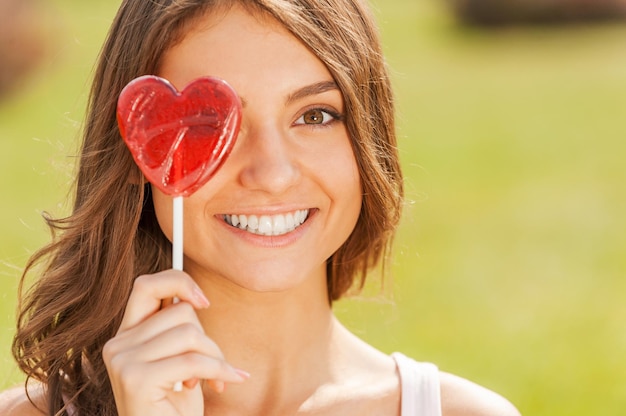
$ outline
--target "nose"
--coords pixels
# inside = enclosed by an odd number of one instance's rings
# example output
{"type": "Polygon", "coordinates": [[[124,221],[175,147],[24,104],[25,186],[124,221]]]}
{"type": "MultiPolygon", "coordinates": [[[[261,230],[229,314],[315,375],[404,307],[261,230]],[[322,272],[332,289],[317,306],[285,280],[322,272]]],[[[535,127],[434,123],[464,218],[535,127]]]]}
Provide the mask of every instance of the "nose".
{"type": "Polygon", "coordinates": [[[261,191],[272,194],[281,194],[296,184],[300,178],[301,172],[297,162],[297,154],[291,145],[288,134],[270,125],[263,126],[249,126],[242,129],[243,137],[239,138],[243,145],[241,150],[245,160],[240,172],[240,182],[246,189],[261,191]]]}

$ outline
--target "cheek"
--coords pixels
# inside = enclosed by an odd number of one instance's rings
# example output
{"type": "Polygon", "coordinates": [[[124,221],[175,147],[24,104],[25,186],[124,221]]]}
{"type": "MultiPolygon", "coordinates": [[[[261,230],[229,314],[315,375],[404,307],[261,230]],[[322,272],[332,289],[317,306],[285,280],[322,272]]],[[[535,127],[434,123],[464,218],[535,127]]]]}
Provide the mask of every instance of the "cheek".
{"type": "Polygon", "coordinates": [[[353,156],[352,158],[346,160],[342,166],[343,192],[347,205],[352,209],[350,212],[354,211],[355,207],[360,207],[362,198],[362,186],[359,171],[353,156]]]}
{"type": "Polygon", "coordinates": [[[342,155],[342,159],[339,163],[344,180],[347,193],[352,196],[353,203],[360,206],[362,195],[362,187],[361,178],[356,159],[352,146],[348,143],[342,155]]]}
{"type": "Polygon", "coordinates": [[[349,213],[352,226],[350,233],[354,230],[361,214],[363,199],[363,188],[362,181],[355,154],[350,143],[349,145],[349,162],[346,160],[347,179],[349,192],[347,192],[349,200],[346,209],[349,213]]]}
{"type": "Polygon", "coordinates": [[[352,178],[349,185],[350,187],[349,200],[348,202],[349,206],[347,207],[354,224],[355,226],[357,221],[360,216],[363,199],[363,195],[362,186],[358,170],[355,163],[352,178]]]}
{"type": "Polygon", "coordinates": [[[349,141],[342,149],[342,151],[335,154],[336,158],[332,168],[327,169],[328,180],[337,184],[334,190],[336,201],[341,201],[342,210],[342,214],[346,222],[354,226],[360,214],[362,201],[362,186],[360,174],[355,156],[349,141]]]}

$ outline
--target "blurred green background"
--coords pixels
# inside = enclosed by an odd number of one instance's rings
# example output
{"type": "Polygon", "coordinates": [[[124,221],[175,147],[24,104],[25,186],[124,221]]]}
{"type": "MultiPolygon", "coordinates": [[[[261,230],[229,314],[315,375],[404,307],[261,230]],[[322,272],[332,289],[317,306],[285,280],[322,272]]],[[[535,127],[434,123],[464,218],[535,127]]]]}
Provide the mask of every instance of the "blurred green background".
{"type": "MultiPolygon", "coordinates": [[[[386,352],[398,350],[494,389],[509,398],[526,415],[618,415],[626,408],[626,165],[626,23],[515,27],[485,30],[458,25],[440,0],[375,0],[375,6],[398,97],[400,147],[406,176],[407,210],[396,243],[392,278],[386,281],[384,294],[379,294],[380,282],[372,281],[363,296],[338,303],[336,312],[356,333],[386,352]]],[[[22,380],[8,352],[13,334],[17,279],[29,255],[49,239],[40,214],[45,210],[57,216],[67,213],[66,201],[92,66],[118,2],[106,1],[50,0],[44,4],[44,13],[32,25],[46,34],[47,51],[39,66],[0,100],[0,188],[3,194],[0,221],[0,349],[0,389],[22,380]]]]}

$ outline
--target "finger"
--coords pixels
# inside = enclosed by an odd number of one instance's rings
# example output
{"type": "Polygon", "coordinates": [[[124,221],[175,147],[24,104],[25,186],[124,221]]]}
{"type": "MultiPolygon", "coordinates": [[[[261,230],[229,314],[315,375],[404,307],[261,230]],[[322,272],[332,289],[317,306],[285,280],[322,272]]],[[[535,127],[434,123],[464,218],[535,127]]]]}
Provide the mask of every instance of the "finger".
{"type": "Polygon", "coordinates": [[[192,352],[165,358],[152,362],[138,361],[133,353],[125,352],[115,356],[110,360],[106,361],[108,373],[112,383],[120,391],[129,391],[144,385],[146,392],[155,386],[163,391],[172,391],[174,386],[182,381],[186,385],[194,385],[194,379],[209,380],[212,388],[219,392],[224,389],[219,387],[223,382],[236,383],[241,383],[249,378],[249,374],[233,367],[224,360],[216,357],[210,357],[196,352],[192,352]]]}
{"type": "Polygon", "coordinates": [[[146,319],[140,324],[115,336],[119,339],[119,344],[121,349],[127,348],[144,343],[168,329],[187,324],[193,325],[199,332],[204,333],[204,330],[192,305],[186,302],[182,302],[160,310],[146,319]]]}
{"type": "Polygon", "coordinates": [[[180,271],[169,270],[150,275],[143,275],[136,278],[119,331],[121,332],[133,327],[146,319],[146,318],[160,310],[162,301],[169,298],[176,297],[191,304],[196,308],[200,309],[208,307],[209,303],[201,290],[189,275],[180,271]]]}
{"type": "Polygon", "coordinates": [[[186,354],[170,357],[144,365],[142,371],[145,378],[153,380],[163,380],[161,387],[166,390],[171,390],[175,384],[182,380],[189,381],[195,379],[199,379],[217,381],[229,383],[243,383],[247,378],[224,360],[192,352],[186,354]]]}
{"type": "Polygon", "coordinates": [[[161,360],[165,358],[192,352],[211,357],[223,360],[224,356],[222,352],[214,341],[209,338],[194,325],[190,323],[186,323],[169,329],[127,351],[129,361],[135,361],[152,362],[161,360]]]}

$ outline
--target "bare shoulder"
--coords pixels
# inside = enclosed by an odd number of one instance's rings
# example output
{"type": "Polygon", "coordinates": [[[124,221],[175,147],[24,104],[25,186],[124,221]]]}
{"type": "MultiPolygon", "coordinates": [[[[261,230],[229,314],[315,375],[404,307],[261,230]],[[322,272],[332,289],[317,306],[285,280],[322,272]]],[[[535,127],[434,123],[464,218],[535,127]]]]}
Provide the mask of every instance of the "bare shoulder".
{"type": "Polygon", "coordinates": [[[441,394],[443,416],[454,416],[458,415],[469,416],[520,416],[519,412],[508,400],[494,392],[463,378],[444,372],[440,372],[441,394]]]}
{"type": "MultiPolygon", "coordinates": [[[[0,392],[0,415],[11,416],[42,416],[45,414],[31,402],[25,392],[24,386],[19,386],[0,392]]],[[[31,397],[41,408],[44,401],[43,390],[41,387],[29,387],[29,392],[31,397]]]]}

